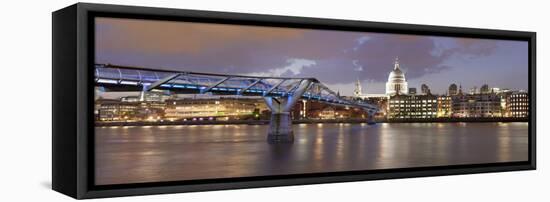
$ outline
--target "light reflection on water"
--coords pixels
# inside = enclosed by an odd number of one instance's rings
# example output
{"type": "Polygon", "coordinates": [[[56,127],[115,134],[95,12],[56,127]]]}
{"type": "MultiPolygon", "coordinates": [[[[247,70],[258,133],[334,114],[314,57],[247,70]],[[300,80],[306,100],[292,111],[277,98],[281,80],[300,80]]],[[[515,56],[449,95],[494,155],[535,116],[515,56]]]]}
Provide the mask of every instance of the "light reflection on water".
{"type": "Polygon", "coordinates": [[[528,155],[527,123],[383,123],[375,125],[359,124],[328,124],[298,124],[294,126],[295,140],[294,144],[269,145],[266,141],[267,125],[229,125],[114,127],[96,127],[96,184],[112,184],[234,177],[341,171],[463,164],[520,161],[527,160],[528,155]]]}

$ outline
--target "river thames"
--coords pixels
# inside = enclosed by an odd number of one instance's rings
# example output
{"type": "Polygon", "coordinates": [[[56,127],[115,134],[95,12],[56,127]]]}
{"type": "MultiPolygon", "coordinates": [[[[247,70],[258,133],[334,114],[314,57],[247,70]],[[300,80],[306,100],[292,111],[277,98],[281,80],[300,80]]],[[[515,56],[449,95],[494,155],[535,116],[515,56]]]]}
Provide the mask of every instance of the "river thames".
{"type": "Polygon", "coordinates": [[[380,123],[375,125],[359,124],[294,124],[295,140],[293,144],[268,144],[266,140],[267,132],[267,125],[211,125],[189,126],[136,126],[96,127],[96,185],[220,178],[325,172],[361,170],[466,164],[523,161],[528,160],[528,122],[514,122],[512,123],[380,123]]]}

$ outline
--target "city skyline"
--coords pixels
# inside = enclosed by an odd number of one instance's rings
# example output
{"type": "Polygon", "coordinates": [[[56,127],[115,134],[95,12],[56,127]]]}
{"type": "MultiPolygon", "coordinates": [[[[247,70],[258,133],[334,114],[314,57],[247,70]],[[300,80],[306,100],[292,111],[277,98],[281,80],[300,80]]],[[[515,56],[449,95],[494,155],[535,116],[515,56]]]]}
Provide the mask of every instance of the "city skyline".
{"type": "Polygon", "coordinates": [[[420,88],[420,84],[428,84],[433,93],[444,94],[450,84],[455,83],[462,86],[466,93],[471,87],[487,84],[492,87],[527,90],[527,79],[516,78],[527,78],[527,42],[497,40],[391,34],[267,27],[139,20],[105,18],[96,18],[96,62],[156,68],[180,69],[184,71],[227,73],[264,76],[316,77],[332,89],[337,90],[343,95],[352,96],[356,79],[361,81],[364,93],[383,93],[389,72],[392,70],[395,57],[399,58],[410,87],[420,88]]]}

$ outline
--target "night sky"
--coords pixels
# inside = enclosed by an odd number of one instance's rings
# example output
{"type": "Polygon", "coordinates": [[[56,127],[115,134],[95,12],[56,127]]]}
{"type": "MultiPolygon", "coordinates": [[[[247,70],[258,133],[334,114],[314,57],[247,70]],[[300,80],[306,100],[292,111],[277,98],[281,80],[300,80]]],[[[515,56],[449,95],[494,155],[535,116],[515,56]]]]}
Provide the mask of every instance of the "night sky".
{"type": "Polygon", "coordinates": [[[270,76],[315,77],[334,90],[339,90],[342,95],[352,95],[356,79],[362,80],[363,93],[384,93],[388,74],[392,70],[394,59],[398,57],[410,87],[420,88],[421,83],[427,84],[434,93],[445,93],[451,83],[461,84],[465,91],[474,86],[479,87],[485,83],[492,87],[508,88],[514,90],[527,90],[528,82],[528,42],[497,40],[374,33],[267,27],[194,23],[106,18],[96,18],[96,63],[104,63],[173,70],[270,76]]]}

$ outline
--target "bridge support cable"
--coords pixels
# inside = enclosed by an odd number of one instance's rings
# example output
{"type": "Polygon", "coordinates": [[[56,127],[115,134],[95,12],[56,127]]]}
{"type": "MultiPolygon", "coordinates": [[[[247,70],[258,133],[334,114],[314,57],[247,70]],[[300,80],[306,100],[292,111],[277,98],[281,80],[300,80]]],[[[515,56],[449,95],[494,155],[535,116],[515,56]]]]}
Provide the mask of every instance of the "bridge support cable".
{"type": "Polygon", "coordinates": [[[176,73],[174,74],[173,74],[164,78],[160,79],[157,81],[153,83],[145,88],[143,89],[146,91],[150,91],[155,88],[159,87],[159,86],[168,82],[180,76],[182,74],[180,73],[176,73]]]}
{"type": "Polygon", "coordinates": [[[220,85],[228,80],[232,78],[233,77],[227,77],[225,78],[224,78],[219,81],[213,85],[210,86],[203,90],[201,90],[201,93],[205,93],[208,92],[214,88],[220,85]]]}
{"type": "MultiPolygon", "coordinates": [[[[299,84],[305,79],[301,79],[301,80],[297,82],[297,84],[290,88],[287,92],[288,93],[293,93],[294,91],[300,87],[300,86],[299,84]]],[[[310,88],[309,86],[308,89],[310,88]]]]}
{"type": "Polygon", "coordinates": [[[257,79],[257,80],[253,82],[249,85],[244,88],[240,89],[239,90],[238,94],[242,95],[244,93],[249,89],[256,85],[257,84],[263,80],[261,79],[257,79]]]}
{"type": "Polygon", "coordinates": [[[270,94],[271,92],[275,90],[282,84],[286,81],[286,79],[282,79],[282,80],[268,90],[264,93],[264,96],[266,96],[270,94]]]}

